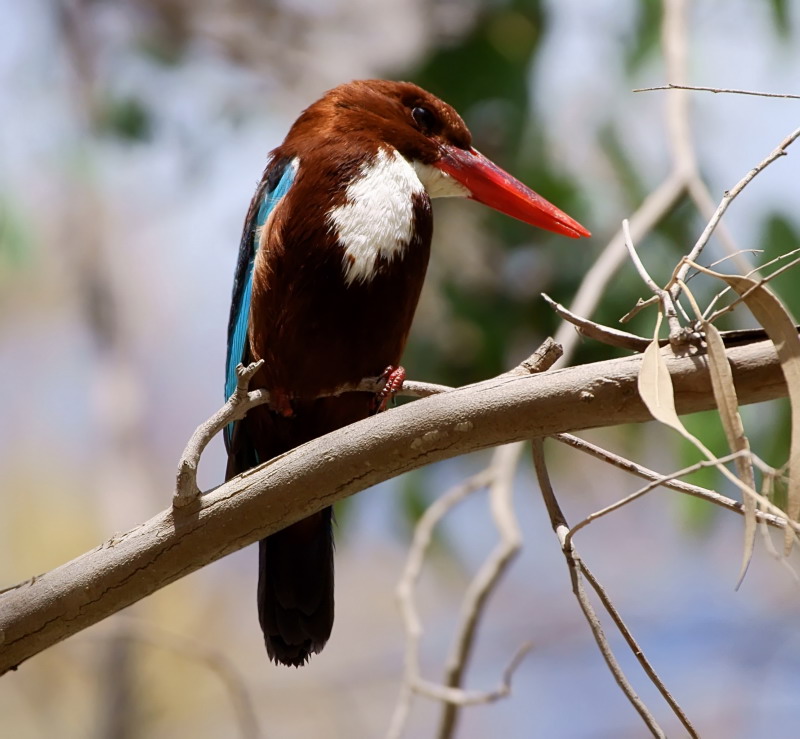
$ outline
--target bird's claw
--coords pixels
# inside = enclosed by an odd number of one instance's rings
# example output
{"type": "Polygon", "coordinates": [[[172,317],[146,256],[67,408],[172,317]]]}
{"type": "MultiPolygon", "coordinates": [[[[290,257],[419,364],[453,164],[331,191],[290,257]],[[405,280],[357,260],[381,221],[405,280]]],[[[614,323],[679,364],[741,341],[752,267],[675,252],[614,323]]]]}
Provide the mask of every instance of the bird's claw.
{"type": "Polygon", "coordinates": [[[375,409],[375,413],[381,412],[385,410],[390,400],[401,390],[406,377],[406,370],[401,366],[396,367],[389,365],[379,377],[379,381],[383,380],[384,384],[380,391],[376,393],[375,401],[376,405],[375,409]]]}
{"type": "Polygon", "coordinates": [[[294,414],[294,412],[289,394],[281,390],[273,390],[270,394],[270,399],[269,406],[272,411],[286,418],[291,418],[294,414]]]}

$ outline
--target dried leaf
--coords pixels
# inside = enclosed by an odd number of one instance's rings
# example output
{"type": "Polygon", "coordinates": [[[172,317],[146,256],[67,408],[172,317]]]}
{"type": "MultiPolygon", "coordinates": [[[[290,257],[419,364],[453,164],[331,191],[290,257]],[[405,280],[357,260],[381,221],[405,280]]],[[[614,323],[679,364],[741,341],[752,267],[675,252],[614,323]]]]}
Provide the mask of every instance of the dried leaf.
{"type": "MultiPolygon", "coordinates": [[[[721,420],[731,452],[750,451],[749,443],[745,433],[738,407],[738,401],[731,369],[721,335],[714,325],[706,322],[704,326],[708,351],[708,363],[712,387],[721,420]]],[[[741,584],[753,553],[757,523],[756,518],[757,500],[745,490],[743,497],[745,524],[743,558],[736,588],[741,584]]],[[[739,478],[751,489],[755,489],[755,482],[752,461],[748,454],[735,459],[739,478]]]]}
{"type": "MultiPolygon", "coordinates": [[[[699,267],[704,272],[725,281],[739,294],[774,344],[787,385],[791,411],[792,421],[789,462],[789,479],[787,493],[787,514],[791,520],[797,521],[800,514],[800,342],[794,320],[778,298],[762,283],[751,278],[737,275],[727,275],[699,267]]],[[[785,535],[785,554],[790,553],[794,537],[793,531],[788,526],[785,535]]]]}
{"type": "MultiPolygon", "coordinates": [[[[676,430],[710,460],[715,461],[716,457],[702,442],[684,427],[676,411],[673,386],[664,357],[658,344],[658,331],[662,319],[659,314],[654,340],[644,352],[638,378],[638,389],[643,401],[654,418],[676,430]]],[[[739,447],[749,449],[738,412],[738,405],[732,379],[732,375],[721,337],[717,331],[710,341],[718,340],[723,362],[719,361],[719,351],[713,350],[717,356],[714,372],[719,372],[717,381],[721,389],[720,415],[726,414],[727,418],[723,421],[727,435],[729,428],[735,445],[734,451],[739,451],[739,447]]],[[[761,498],[754,489],[752,467],[739,468],[739,479],[719,461],[716,466],[723,475],[742,488],[747,507],[745,531],[745,549],[739,579],[740,584],[752,554],[755,525],[755,501],[761,498]]]]}
{"type": "Polygon", "coordinates": [[[652,416],[657,420],[671,427],[684,435],[688,433],[679,419],[675,405],[673,384],[656,337],[647,347],[643,353],[641,366],[637,380],[639,394],[652,416]]]}

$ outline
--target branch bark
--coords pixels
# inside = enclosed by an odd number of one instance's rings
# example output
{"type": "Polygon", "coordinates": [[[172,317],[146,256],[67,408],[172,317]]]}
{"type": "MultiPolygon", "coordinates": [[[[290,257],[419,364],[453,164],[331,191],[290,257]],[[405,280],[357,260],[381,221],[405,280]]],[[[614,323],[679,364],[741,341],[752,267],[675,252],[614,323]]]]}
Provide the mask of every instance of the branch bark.
{"type": "MultiPolygon", "coordinates": [[[[0,675],[14,668],[30,657],[194,571],[367,487],[423,465],[477,450],[530,438],[596,427],[648,421],[650,417],[636,390],[640,355],[528,376],[505,375],[411,403],[365,420],[301,446],[219,486],[183,508],[166,510],[129,532],[118,535],[93,550],[45,574],[33,578],[0,594],[0,675]]],[[[771,341],[730,349],[728,353],[741,404],[763,401],[787,395],[783,375],[771,341]]],[[[716,407],[704,356],[675,357],[665,348],[666,361],[673,380],[678,412],[687,413],[716,407]]]]}

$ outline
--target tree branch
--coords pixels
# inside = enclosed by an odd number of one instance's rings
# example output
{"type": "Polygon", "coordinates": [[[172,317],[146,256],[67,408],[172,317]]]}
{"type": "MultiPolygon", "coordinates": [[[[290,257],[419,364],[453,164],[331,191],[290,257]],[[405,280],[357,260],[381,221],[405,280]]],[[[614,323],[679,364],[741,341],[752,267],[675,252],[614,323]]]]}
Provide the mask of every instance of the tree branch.
{"type": "MultiPolygon", "coordinates": [[[[650,420],[636,389],[641,358],[633,356],[529,376],[505,375],[411,403],[367,419],[310,442],[224,483],[183,508],[163,511],[150,520],[66,564],[0,594],[0,675],[28,658],[196,570],[372,485],[428,463],[511,442],[569,431],[650,420]]],[[[771,341],[728,349],[740,404],[753,403],[786,395],[784,377],[771,341]]],[[[678,411],[687,413],[716,407],[704,356],[677,358],[667,350],[664,357],[673,380],[678,411]]]]}

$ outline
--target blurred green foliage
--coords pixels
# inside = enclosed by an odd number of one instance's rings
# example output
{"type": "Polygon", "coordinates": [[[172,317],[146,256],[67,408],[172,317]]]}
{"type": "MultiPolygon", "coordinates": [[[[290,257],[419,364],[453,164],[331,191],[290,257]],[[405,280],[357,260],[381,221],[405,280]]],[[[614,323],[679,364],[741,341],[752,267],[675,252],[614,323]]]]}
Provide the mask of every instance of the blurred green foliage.
{"type": "Polygon", "coordinates": [[[131,142],[144,141],[150,137],[152,125],[151,113],[142,101],[135,97],[119,97],[108,96],[101,106],[95,124],[99,133],[117,137],[131,142]]]}
{"type": "Polygon", "coordinates": [[[773,21],[776,32],[779,38],[784,41],[788,41],[791,37],[791,27],[790,0],[768,0],[771,7],[773,21]]]}
{"type": "Polygon", "coordinates": [[[658,51],[661,27],[662,4],[660,0],[640,0],[636,5],[636,18],[632,32],[628,39],[626,46],[625,58],[626,68],[629,73],[636,71],[651,55],[658,51]]]}

